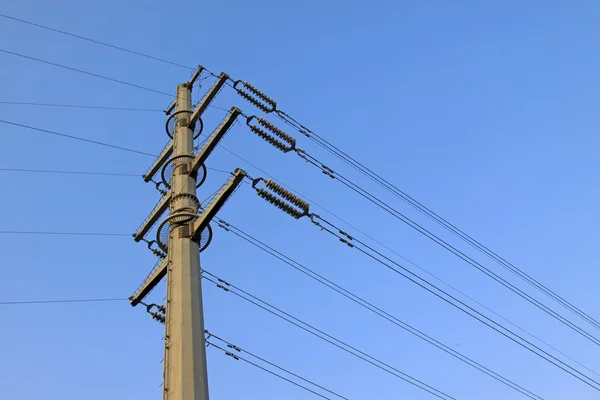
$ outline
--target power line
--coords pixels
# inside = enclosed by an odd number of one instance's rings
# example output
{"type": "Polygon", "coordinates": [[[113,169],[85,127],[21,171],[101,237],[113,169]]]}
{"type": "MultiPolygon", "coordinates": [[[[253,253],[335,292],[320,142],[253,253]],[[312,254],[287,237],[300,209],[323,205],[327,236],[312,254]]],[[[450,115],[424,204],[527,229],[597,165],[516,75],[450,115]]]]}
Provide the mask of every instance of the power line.
{"type": "Polygon", "coordinates": [[[4,101],[0,101],[0,104],[15,105],[35,106],[46,107],[70,108],[87,109],[111,110],[122,111],[128,111],[151,112],[163,112],[163,110],[156,109],[138,108],[113,107],[101,106],[79,105],[63,104],[41,103],[26,102],[4,101]]]}
{"type": "Polygon", "coordinates": [[[522,394],[532,399],[542,400],[541,396],[537,395],[508,379],[435,339],[407,323],[401,320],[350,291],[347,290],[295,260],[283,254],[277,250],[227,222],[217,218],[218,226],[230,232],[309,277],[366,309],[383,318],[404,330],[410,333],[474,368],[522,394]]]}
{"type": "Polygon", "coordinates": [[[528,274],[511,263],[501,256],[466,233],[455,225],[451,223],[379,175],[320,136],[304,126],[284,112],[277,112],[278,117],[304,134],[317,144],[381,186],[461,239],[497,263],[560,304],[589,323],[600,329],[600,322],[553,291],[528,274]]]}
{"type": "Polygon", "coordinates": [[[379,207],[437,244],[444,248],[483,273],[558,321],[597,345],[600,346],[600,340],[593,335],[547,306],[480,263],[417,223],[374,195],[330,168],[306,152],[294,146],[289,150],[293,150],[298,156],[319,169],[325,174],[331,178],[336,179],[344,185],[379,207]]]}
{"type": "Polygon", "coordinates": [[[112,148],[124,151],[140,154],[153,157],[156,157],[156,155],[149,153],[141,151],[114,145],[106,143],[80,137],[57,132],[40,128],[30,126],[9,121],[4,120],[0,120],[0,123],[2,123],[28,129],[51,134],[54,135],[64,137],[75,140],[77,140],[94,144],[112,148]]]}
{"type": "MultiPolygon", "coordinates": [[[[220,146],[230,153],[241,160],[260,171],[268,177],[276,181],[287,189],[316,206],[335,218],[366,237],[404,260],[436,280],[437,281],[496,316],[510,325],[534,339],[588,371],[600,377],[600,374],[550,344],[527,330],[516,324],[508,319],[449,283],[429,271],[368,234],[347,221],[336,214],[320,205],[289,186],[282,183],[280,180],[244,158],[223,146],[220,146]]],[[[219,220],[226,224],[228,223],[220,219],[219,220]]],[[[237,228],[233,228],[239,231],[241,231],[237,228]]]]}
{"type": "MultiPolygon", "coordinates": [[[[229,347],[229,348],[238,352],[244,353],[261,361],[284,372],[293,376],[321,389],[342,399],[349,400],[349,399],[343,396],[301,376],[280,366],[265,359],[255,354],[232,343],[218,336],[213,333],[207,331],[208,337],[207,339],[214,338],[220,341],[229,347]]],[[[234,353],[230,353],[233,357],[234,353]]]]}
{"type": "Polygon", "coordinates": [[[376,358],[369,355],[346,343],[291,315],[267,302],[228,282],[203,269],[203,278],[226,292],[231,293],[276,316],[342,350],[372,365],[441,399],[457,399],[403,372],[376,358]]]}
{"type": "Polygon", "coordinates": [[[4,14],[0,14],[0,17],[2,17],[33,26],[76,38],[118,50],[136,55],[157,61],[190,70],[193,70],[194,68],[161,58],[139,52],[125,48],[110,44],[106,42],[101,41],[78,35],[54,28],[21,19],[4,14]]]}
{"type": "Polygon", "coordinates": [[[321,230],[329,233],[352,248],[354,248],[396,273],[422,288],[461,311],[466,314],[479,321],[485,325],[547,361],[593,388],[600,391],[600,383],[539,347],[507,328],[425,279],[361,241],[349,235],[322,218],[313,215],[313,217],[322,221],[329,226],[326,226],[317,222],[313,221],[321,230]],[[334,232],[335,229],[339,234],[334,232]]]}
{"type": "Polygon", "coordinates": [[[38,173],[44,173],[63,174],[86,175],[112,176],[131,177],[140,177],[140,174],[113,173],[107,172],[100,172],[78,171],[56,170],[28,169],[11,168],[0,168],[0,171],[5,172],[15,172],[38,173]]]}
{"type": "MultiPolygon", "coordinates": [[[[297,148],[294,141],[291,146],[285,150],[285,145],[280,144],[286,153],[293,150],[298,156],[319,169],[330,178],[336,179],[349,188],[434,242],[472,266],[555,319],[600,347],[600,340],[589,332],[577,325],[491,270],[414,221],[368,191],[333,170],[301,149],[297,148]]],[[[276,103],[254,87],[253,92],[265,101],[270,104],[270,108],[246,94],[245,97],[267,113],[275,112],[280,118],[309,138],[313,136],[312,132],[282,111],[276,110],[276,103]]],[[[273,145],[279,142],[271,137],[262,137],[273,145]]],[[[323,145],[339,157],[344,159],[339,153],[332,150],[332,146],[323,145]]],[[[594,320],[584,316],[587,321],[594,324],[594,320]]],[[[238,94],[243,95],[237,88],[238,94]]],[[[596,325],[600,328],[600,324],[596,325]]]]}
{"type": "Polygon", "coordinates": [[[38,304],[47,304],[70,303],[78,303],[101,302],[105,302],[122,301],[129,300],[126,298],[98,298],[94,299],[79,299],[57,300],[46,300],[24,301],[8,301],[0,302],[0,305],[15,305],[38,304]]]}
{"type": "Polygon", "coordinates": [[[4,230],[0,230],[0,234],[5,234],[28,235],[51,235],[74,236],[127,236],[131,237],[131,234],[125,233],[101,233],[79,232],[68,232],[46,231],[18,231],[4,230]]]}
{"type": "Polygon", "coordinates": [[[296,154],[301,158],[316,167],[331,178],[335,179],[350,189],[415,230],[461,259],[528,302],[598,346],[600,346],[600,339],[599,339],[582,328],[558,313],[499,275],[425,228],[357,184],[341,175],[301,149],[295,148],[296,154]]]}
{"type": "Polygon", "coordinates": [[[237,360],[243,361],[268,373],[288,382],[305,390],[319,397],[326,399],[331,400],[331,399],[303,385],[299,383],[287,378],[282,375],[272,371],[251,361],[246,359],[241,356],[235,355],[227,350],[207,340],[207,345],[222,351],[227,355],[237,360]]]}
{"type": "MultiPolygon", "coordinates": [[[[140,174],[119,173],[103,172],[77,171],[65,170],[56,170],[34,169],[7,168],[0,168],[0,172],[12,172],[35,173],[44,173],[61,174],[84,175],[110,176],[131,177],[140,177],[140,174]]],[[[207,167],[207,169],[213,171],[223,173],[230,174],[230,171],[228,171],[216,168],[207,167]]]]}
{"type": "MultiPolygon", "coordinates": [[[[295,140],[286,152],[293,150],[297,155],[318,168],[326,175],[339,181],[346,186],[403,222],[461,259],[504,286],[533,305],[596,344],[600,346],[600,340],[571,321],[561,315],[502,277],[437,236],[369,192],[350,180],[342,176],[304,151],[295,147],[295,140]]],[[[271,106],[268,107],[244,93],[234,87],[237,92],[267,113],[274,113],[281,119],[301,133],[315,141],[338,157],[356,168],[355,160],[343,153],[284,112],[276,109],[276,103],[254,87],[251,91],[271,106]]],[[[575,313],[600,329],[600,324],[586,314],[575,313]]]]}
{"type": "Polygon", "coordinates": [[[56,63],[25,55],[7,50],[3,49],[0,49],[0,52],[42,63],[87,75],[129,86],[167,96],[172,97],[176,97],[171,94],[143,86],[120,80],[95,73],[90,72],[79,69],[56,63]]]}

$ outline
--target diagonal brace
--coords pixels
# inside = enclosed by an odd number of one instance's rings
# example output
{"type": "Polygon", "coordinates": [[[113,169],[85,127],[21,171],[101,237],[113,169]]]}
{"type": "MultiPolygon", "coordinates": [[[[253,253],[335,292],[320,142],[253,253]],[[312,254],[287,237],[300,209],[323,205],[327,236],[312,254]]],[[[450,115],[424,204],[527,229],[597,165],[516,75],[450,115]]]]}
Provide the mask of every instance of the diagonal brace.
{"type": "Polygon", "coordinates": [[[225,84],[230,77],[225,73],[221,73],[217,80],[204,96],[201,101],[193,112],[190,118],[188,125],[189,128],[194,128],[195,124],[205,111],[221,89],[225,84]]]}
{"type": "Polygon", "coordinates": [[[147,218],[142,224],[138,230],[133,236],[135,241],[138,242],[143,239],[145,235],[154,225],[165,211],[168,209],[172,195],[173,194],[169,193],[161,198],[161,199],[147,218]]]}
{"type": "Polygon", "coordinates": [[[135,306],[141,302],[154,288],[162,279],[165,275],[166,276],[169,263],[168,258],[164,258],[161,262],[156,264],[144,281],[136,291],[129,299],[132,306],[135,306]]]}
{"type": "Polygon", "coordinates": [[[221,140],[231,127],[238,117],[243,112],[238,108],[232,107],[229,113],[225,118],[222,123],[218,126],[209,139],[191,163],[190,175],[196,174],[198,170],[205,162],[221,140]]]}
{"type": "Polygon", "coordinates": [[[201,233],[215,216],[238,187],[247,175],[247,174],[244,170],[237,168],[234,172],[232,176],[198,218],[191,222],[192,228],[191,230],[192,234],[192,240],[199,240],[201,233]]]}

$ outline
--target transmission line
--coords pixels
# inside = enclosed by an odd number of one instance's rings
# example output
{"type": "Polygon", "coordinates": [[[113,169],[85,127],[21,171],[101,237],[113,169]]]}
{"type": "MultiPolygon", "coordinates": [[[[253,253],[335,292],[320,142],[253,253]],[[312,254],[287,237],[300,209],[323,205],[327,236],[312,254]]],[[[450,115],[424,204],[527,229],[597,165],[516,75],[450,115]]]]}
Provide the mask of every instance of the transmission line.
{"type": "Polygon", "coordinates": [[[23,301],[4,301],[0,302],[0,305],[15,305],[38,304],[47,304],[70,303],[79,303],[102,302],[107,302],[122,301],[129,300],[126,298],[98,298],[94,299],[78,299],[56,300],[45,300],[23,301]]]}
{"type": "Polygon", "coordinates": [[[344,351],[370,364],[439,398],[456,400],[455,398],[379,360],[336,338],[268,303],[232,284],[203,269],[203,278],[226,292],[231,293],[278,317],[307,332],[344,351]]]}
{"type": "Polygon", "coordinates": [[[18,18],[4,14],[0,14],[1,17],[33,26],[65,35],[86,41],[104,46],[121,51],[136,55],[164,63],[183,68],[190,70],[193,70],[194,68],[161,58],[146,54],[136,51],[111,44],[101,41],[78,35],[54,28],[18,18]]]}
{"type": "Polygon", "coordinates": [[[405,278],[456,308],[499,333],[533,353],[537,355],[595,389],[600,391],[600,383],[556,357],[547,352],[511,330],[507,328],[425,279],[361,241],[349,235],[329,222],[320,217],[313,215],[312,222],[322,230],[329,233],[350,247],[356,249],[389,269],[405,278]],[[318,221],[319,219],[323,224],[318,221]]]}
{"type": "Polygon", "coordinates": [[[0,124],[1,123],[37,131],[46,133],[67,138],[80,141],[86,142],[98,145],[116,149],[133,153],[154,157],[157,157],[153,154],[141,151],[120,146],[113,145],[105,142],[102,142],[71,135],[49,130],[35,127],[14,122],[4,120],[0,120],[0,124]]]}
{"type": "Polygon", "coordinates": [[[73,236],[131,236],[131,234],[123,233],[101,233],[79,232],[67,232],[45,231],[18,231],[4,230],[0,230],[0,234],[8,234],[31,235],[50,235],[73,236]]]}
{"type": "Polygon", "coordinates": [[[379,207],[426,237],[444,248],[511,291],[555,319],[595,344],[600,346],[600,340],[596,337],[587,331],[533,297],[521,289],[453,246],[438,236],[429,231],[372,194],[346,178],[336,173],[335,178],[347,187],[379,207]]]}
{"type": "MultiPolygon", "coordinates": [[[[237,359],[242,358],[237,354],[231,351],[235,351],[239,353],[244,353],[260,361],[278,369],[301,380],[327,392],[337,397],[342,399],[349,400],[348,398],[343,396],[320,385],[284,368],[273,363],[245,349],[243,349],[232,343],[226,340],[221,338],[213,333],[206,331],[207,335],[207,340],[214,338],[223,343],[230,349],[229,351],[225,350],[227,355],[231,356],[232,358],[237,359]]],[[[215,346],[212,342],[211,345],[215,346]]],[[[318,395],[320,394],[314,393],[318,395]]],[[[327,397],[321,396],[325,398],[327,397]]]]}
{"type": "MultiPolygon", "coordinates": [[[[285,153],[293,152],[308,163],[318,168],[325,175],[340,182],[347,187],[371,202],[434,242],[444,248],[525,300],[598,346],[600,346],[600,340],[585,330],[536,299],[521,289],[453,246],[403,214],[365,189],[338,173],[303,150],[296,147],[296,139],[292,137],[263,118],[252,116],[247,118],[247,124],[251,131],[273,146],[285,153]],[[254,119],[263,127],[249,124],[254,119]]],[[[248,90],[257,95],[253,98],[240,89],[236,89],[241,95],[266,112],[271,112],[275,109],[276,103],[251,85],[242,83],[248,90]],[[262,103],[268,104],[273,108],[270,109],[262,103]]]]}
{"type": "MultiPolygon", "coordinates": [[[[389,247],[347,221],[340,217],[336,214],[304,196],[296,190],[282,183],[267,172],[229,149],[224,149],[233,155],[264,174],[270,178],[275,180],[286,189],[307,200],[313,205],[317,206],[327,213],[371,240],[401,258],[444,285],[496,316],[510,325],[553,350],[593,374],[600,377],[600,374],[550,344],[539,337],[526,330],[493,310],[454,286],[450,284],[424,268],[389,247]]],[[[220,221],[227,224],[224,220],[220,221]]]]}
{"type": "Polygon", "coordinates": [[[274,181],[261,178],[252,179],[252,186],[258,195],[270,203],[296,219],[308,217],[312,223],[322,231],[326,231],[348,246],[356,249],[407,279],[418,286],[426,290],[492,329],[525,348],[595,389],[600,391],[600,383],[520,336],[452,295],[366,244],[340,229],[330,222],[319,216],[309,211],[310,204],[282,187],[274,181]],[[259,182],[264,182],[264,188],[258,188],[259,182]]]}
{"type": "Polygon", "coordinates": [[[162,112],[164,111],[156,109],[138,108],[112,107],[102,106],[81,105],[63,104],[41,103],[27,102],[5,101],[0,101],[0,104],[13,105],[33,106],[46,107],[68,108],[87,109],[111,110],[120,111],[128,111],[151,112],[162,112]]]}
{"type": "MultiPolygon", "coordinates": [[[[508,281],[426,229],[366,190],[338,173],[304,151],[296,147],[296,139],[284,132],[262,117],[249,116],[246,123],[251,131],[273,146],[285,153],[294,152],[306,161],[320,169],[323,173],[331,178],[336,179],[352,190],[359,194],[447,250],[529,302],[538,308],[588,339],[597,345],[600,345],[600,340],[508,281]],[[256,121],[256,125],[251,124],[252,119],[256,121]]],[[[234,81],[232,88],[242,97],[267,114],[273,113],[304,135],[314,140],[319,140],[319,136],[315,134],[284,112],[277,109],[277,103],[272,99],[247,82],[238,81],[234,81]]],[[[322,145],[339,157],[349,162],[339,151],[327,142],[321,141],[322,145]]],[[[576,314],[588,322],[600,329],[600,324],[596,324],[595,320],[586,315],[576,314]]]]}
{"type": "Polygon", "coordinates": [[[428,335],[407,323],[401,320],[357,295],[349,291],[311,269],[291,258],[229,223],[217,217],[217,223],[219,227],[235,235],[300,272],[350,300],[400,328],[408,332],[450,355],[522,394],[532,399],[543,400],[541,396],[537,395],[521,386],[446,345],[428,335]]]}
{"type": "Polygon", "coordinates": [[[128,177],[140,177],[140,174],[115,173],[107,172],[101,172],[79,171],[55,170],[35,169],[8,168],[0,168],[0,172],[13,172],[36,173],[43,173],[62,174],[85,175],[111,176],[128,177]]]}
{"type": "MultiPolygon", "coordinates": [[[[103,172],[78,171],[62,170],[56,170],[34,169],[7,168],[0,168],[0,172],[13,172],[36,173],[44,173],[61,174],[84,175],[110,176],[129,177],[136,177],[138,178],[142,175],[138,174],[119,173],[103,172]]],[[[230,171],[215,168],[207,167],[207,169],[213,171],[223,173],[230,174],[230,171]]]]}
{"type": "Polygon", "coordinates": [[[302,133],[314,142],[384,188],[464,241],[494,261],[543,293],[595,327],[600,328],[600,322],[556,293],[516,266],[445,219],[367,167],[320,136],[304,126],[284,112],[276,112],[279,118],[302,133]]]}
{"type": "Polygon", "coordinates": [[[287,378],[282,375],[272,371],[251,361],[240,356],[236,355],[225,349],[207,340],[206,343],[208,347],[212,347],[219,350],[223,352],[228,356],[232,357],[236,360],[240,360],[245,362],[266,372],[290,383],[307,391],[319,397],[326,399],[331,400],[330,398],[323,395],[299,383],[287,378]]]}
{"type": "Polygon", "coordinates": [[[79,69],[56,63],[29,56],[19,53],[3,49],[0,49],[0,53],[1,52],[15,56],[50,65],[86,75],[95,77],[136,88],[144,90],[171,97],[176,97],[171,94],[161,91],[143,86],[136,84],[113,78],[108,77],[100,74],[90,72],[79,69]]]}

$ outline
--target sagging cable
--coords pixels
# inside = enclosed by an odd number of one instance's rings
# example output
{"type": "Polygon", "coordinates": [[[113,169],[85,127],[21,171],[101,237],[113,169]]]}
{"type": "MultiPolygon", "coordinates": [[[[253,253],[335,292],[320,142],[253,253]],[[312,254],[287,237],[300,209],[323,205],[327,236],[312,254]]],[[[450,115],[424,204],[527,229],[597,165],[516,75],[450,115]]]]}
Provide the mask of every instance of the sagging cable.
{"type": "Polygon", "coordinates": [[[256,191],[259,196],[291,216],[296,219],[309,215],[309,203],[294,194],[275,182],[269,179],[258,178],[253,181],[252,186],[256,191]],[[261,181],[265,183],[265,187],[259,189],[257,186],[261,181]]]}
{"type": "Polygon", "coordinates": [[[336,172],[332,169],[315,158],[301,149],[294,149],[298,156],[303,159],[307,162],[320,169],[322,173],[331,178],[336,180],[336,172]]]}
{"type": "Polygon", "coordinates": [[[235,81],[233,87],[239,95],[248,101],[261,110],[266,113],[270,113],[276,111],[277,103],[272,99],[267,96],[263,93],[247,82],[243,82],[239,80],[235,81]],[[244,91],[239,85],[241,84],[247,91],[244,91]]]}
{"type": "Polygon", "coordinates": [[[309,217],[312,223],[323,231],[326,231],[334,236],[338,238],[339,241],[347,245],[348,247],[353,248],[355,247],[354,241],[354,237],[342,230],[334,226],[326,220],[316,214],[311,214],[309,217]],[[324,225],[324,224],[332,226],[333,230],[324,225]],[[319,220],[324,223],[323,225],[319,220]]]}
{"type": "Polygon", "coordinates": [[[246,123],[250,130],[264,140],[276,148],[285,153],[295,150],[296,140],[291,136],[281,130],[268,121],[262,118],[254,116],[249,116],[246,123]],[[278,137],[284,142],[274,137],[268,132],[257,125],[251,125],[252,119],[256,119],[258,123],[274,134],[278,137]]]}

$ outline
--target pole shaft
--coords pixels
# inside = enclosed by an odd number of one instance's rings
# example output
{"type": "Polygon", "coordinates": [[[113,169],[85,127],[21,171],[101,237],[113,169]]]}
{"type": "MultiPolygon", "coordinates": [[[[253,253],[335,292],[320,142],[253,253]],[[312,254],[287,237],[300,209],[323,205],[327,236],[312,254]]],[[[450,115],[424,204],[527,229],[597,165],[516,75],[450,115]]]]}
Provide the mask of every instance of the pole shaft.
{"type": "MultiPolygon", "coordinates": [[[[197,242],[191,240],[184,227],[178,227],[171,224],[168,255],[170,262],[167,274],[167,290],[165,334],[164,383],[164,400],[209,400],[202,295],[200,280],[200,267],[199,246],[197,242]]],[[[186,126],[191,114],[191,88],[181,84],[177,89],[176,108],[177,112],[173,137],[173,157],[187,155],[192,157],[181,157],[175,160],[171,184],[173,198],[170,205],[171,214],[181,211],[197,210],[196,185],[195,178],[188,176],[184,165],[193,159],[193,131],[186,126]]]]}

